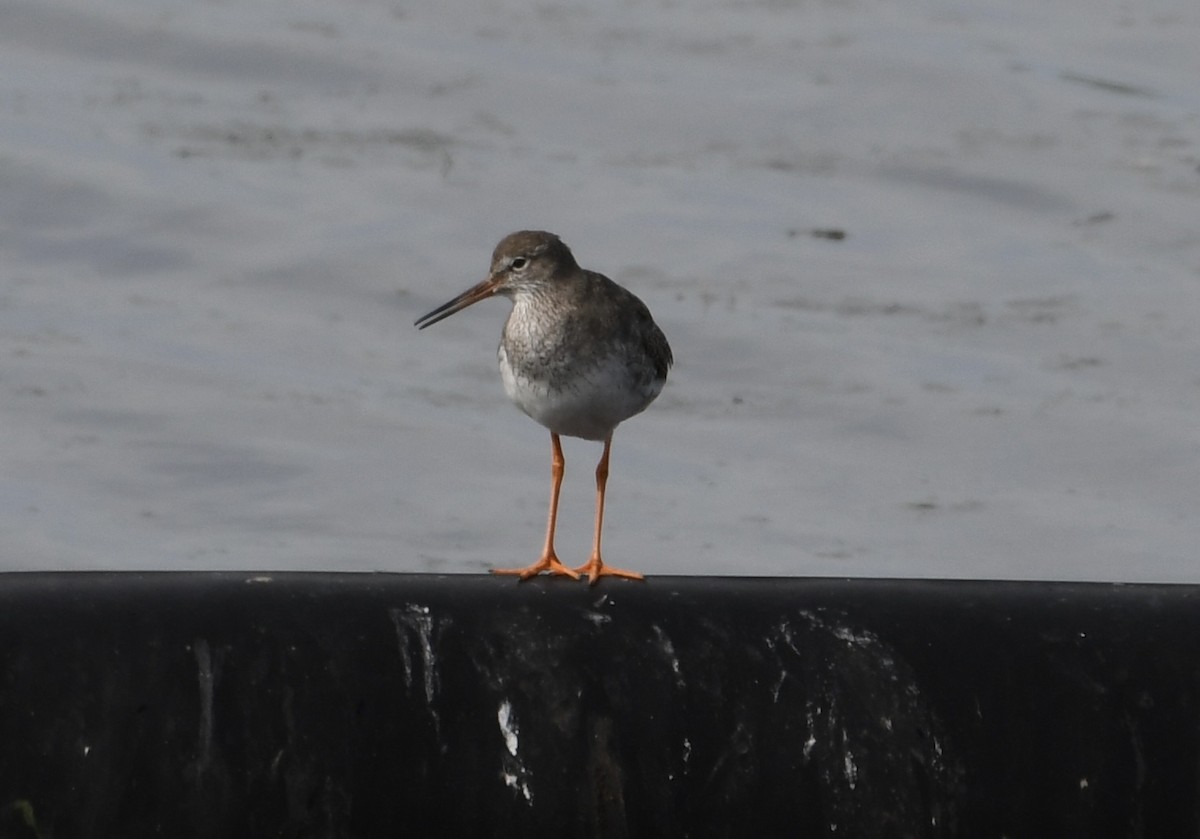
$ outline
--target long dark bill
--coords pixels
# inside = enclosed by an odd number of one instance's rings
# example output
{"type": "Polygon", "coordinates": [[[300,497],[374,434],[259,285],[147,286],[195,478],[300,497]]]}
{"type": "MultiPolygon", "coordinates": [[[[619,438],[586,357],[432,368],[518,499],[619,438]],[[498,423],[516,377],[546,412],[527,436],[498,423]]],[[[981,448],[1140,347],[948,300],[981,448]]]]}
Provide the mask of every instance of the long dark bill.
{"type": "Polygon", "coordinates": [[[498,285],[498,280],[492,277],[488,278],[449,301],[417,319],[413,324],[420,329],[424,329],[481,300],[494,295],[498,285]]]}

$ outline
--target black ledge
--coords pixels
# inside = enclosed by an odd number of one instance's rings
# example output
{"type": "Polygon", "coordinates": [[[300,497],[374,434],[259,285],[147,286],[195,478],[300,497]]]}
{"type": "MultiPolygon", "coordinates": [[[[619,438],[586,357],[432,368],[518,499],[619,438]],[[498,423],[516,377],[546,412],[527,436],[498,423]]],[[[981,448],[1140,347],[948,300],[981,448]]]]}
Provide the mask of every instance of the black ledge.
{"type": "Polygon", "coordinates": [[[555,578],[527,582],[481,576],[201,573],[0,574],[0,837],[388,837],[433,836],[560,837],[1160,837],[1200,835],[1200,587],[1053,583],[656,577],[644,584],[606,580],[594,587],[555,578]]]}

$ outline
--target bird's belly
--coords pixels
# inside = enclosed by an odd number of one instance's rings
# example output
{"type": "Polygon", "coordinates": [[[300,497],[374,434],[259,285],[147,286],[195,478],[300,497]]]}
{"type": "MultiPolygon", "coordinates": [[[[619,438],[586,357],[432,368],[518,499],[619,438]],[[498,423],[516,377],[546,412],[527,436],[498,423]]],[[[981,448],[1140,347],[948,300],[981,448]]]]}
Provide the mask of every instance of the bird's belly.
{"type": "Polygon", "coordinates": [[[619,423],[645,409],[657,396],[663,385],[661,379],[639,384],[626,364],[614,357],[594,363],[590,368],[557,375],[551,370],[545,375],[528,371],[510,363],[502,345],[499,353],[500,369],[505,390],[510,399],[527,415],[555,433],[591,440],[604,440],[619,423]]]}

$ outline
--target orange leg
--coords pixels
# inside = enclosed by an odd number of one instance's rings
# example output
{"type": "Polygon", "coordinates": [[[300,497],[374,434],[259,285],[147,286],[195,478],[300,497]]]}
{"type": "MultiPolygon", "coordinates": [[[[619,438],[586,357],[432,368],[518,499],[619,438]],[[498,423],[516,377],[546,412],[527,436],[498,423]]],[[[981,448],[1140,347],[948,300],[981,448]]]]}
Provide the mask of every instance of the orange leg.
{"type": "Polygon", "coordinates": [[[565,575],[575,579],[579,579],[578,573],[562,564],[556,555],[554,547],[554,538],[560,489],[565,470],[565,461],[562,451],[559,435],[551,431],[552,449],[552,482],[548,521],[544,547],[540,559],[527,567],[512,569],[492,569],[492,573],[500,575],[516,575],[522,580],[528,579],[544,571],[557,575],[565,575]]]}
{"type": "Polygon", "coordinates": [[[604,563],[601,556],[601,537],[606,486],[609,470],[609,458],[612,438],[611,434],[605,439],[603,452],[596,469],[597,500],[593,549],[591,557],[587,563],[574,570],[589,577],[589,584],[594,585],[603,576],[613,576],[636,580],[644,580],[643,574],[609,566],[604,563]]]}

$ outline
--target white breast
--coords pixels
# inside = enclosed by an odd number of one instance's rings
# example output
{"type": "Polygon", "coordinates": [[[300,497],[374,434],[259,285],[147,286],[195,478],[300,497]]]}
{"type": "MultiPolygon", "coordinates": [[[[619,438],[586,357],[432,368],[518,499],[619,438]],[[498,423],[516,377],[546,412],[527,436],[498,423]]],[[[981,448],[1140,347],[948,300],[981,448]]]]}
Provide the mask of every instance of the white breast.
{"type": "Polygon", "coordinates": [[[522,376],[510,363],[502,344],[498,354],[501,375],[507,395],[527,415],[555,433],[591,440],[604,440],[619,423],[645,409],[662,390],[662,380],[643,386],[636,385],[625,361],[612,356],[599,360],[552,387],[547,379],[522,376]]]}

